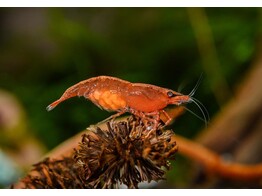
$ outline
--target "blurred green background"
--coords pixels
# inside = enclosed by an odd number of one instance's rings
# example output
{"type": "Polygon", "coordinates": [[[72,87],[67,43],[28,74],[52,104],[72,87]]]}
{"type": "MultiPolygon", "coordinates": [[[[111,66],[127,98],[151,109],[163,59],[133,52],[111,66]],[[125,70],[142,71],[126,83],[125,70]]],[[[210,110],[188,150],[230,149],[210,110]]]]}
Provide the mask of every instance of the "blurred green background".
{"type": "MultiPolygon", "coordinates": [[[[15,129],[15,136],[10,137],[0,140],[3,149],[15,141],[19,143],[20,139],[14,139],[18,134],[17,129],[21,130],[23,137],[33,137],[35,142],[41,144],[41,148],[46,152],[90,125],[102,120],[110,115],[83,98],[73,98],[63,103],[50,113],[46,111],[45,107],[58,98],[70,86],[82,80],[101,75],[108,75],[118,77],[133,82],[149,83],[168,88],[187,94],[191,92],[202,72],[204,77],[194,97],[201,101],[207,109],[211,118],[234,96],[234,92],[254,57],[257,39],[261,30],[261,9],[257,8],[0,8],[0,90],[10,94],[16,99],[22,112],[23,120],[15,129]]],[[[205,126],[204,122],[187,112],[176,121],[171,127],[176,133],[192,139],[205,126]]],[[[192,104],[187,107],[200,116],[202,115],[198,108],[192,104]]]]}

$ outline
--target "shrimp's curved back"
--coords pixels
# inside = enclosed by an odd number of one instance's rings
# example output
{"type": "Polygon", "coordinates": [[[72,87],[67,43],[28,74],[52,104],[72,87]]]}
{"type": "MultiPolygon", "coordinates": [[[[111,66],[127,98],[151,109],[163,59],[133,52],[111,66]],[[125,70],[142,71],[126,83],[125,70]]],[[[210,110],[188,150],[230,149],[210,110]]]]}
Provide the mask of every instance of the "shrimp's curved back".
{"type": "Polygon", "coordinates": [[[89,99],[97,105],[96,100],[94,100],[94,96],[93,95],[96,90],[96,95],[98,94],[109,87],[111,87],[111,89],[109,88],[112,92],[112,86],[115,86],[116,90],[116,91],[123,88],[123,86],[125,86],[130,83],[126,81],[116,78],[108,76],[100,76],[98,77],[94,77],[80,82],[72,86],[66,90],[60,98],[52,103],[48,106],[46,107],[47,111],[51,111],[53,109],[60,103],[70,98],[77,96],[83,96],[88,99],[89,99]],[[110,84],[114,83],[114,85],[110,84]]]}

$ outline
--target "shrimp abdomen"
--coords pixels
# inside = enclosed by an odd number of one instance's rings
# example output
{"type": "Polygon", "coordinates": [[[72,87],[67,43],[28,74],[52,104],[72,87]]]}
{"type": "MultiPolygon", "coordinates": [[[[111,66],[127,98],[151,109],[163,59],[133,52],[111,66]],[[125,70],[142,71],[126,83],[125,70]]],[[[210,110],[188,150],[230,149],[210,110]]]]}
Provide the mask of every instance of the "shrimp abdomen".
{"type": "Polygon", "coordinates": [[[108,76],[101,76],[97,77],[94,77],[80,82],[72,86],[66,90],[60,98],[52,103],[48,106],[46,107],[47,111],[51,111],[53,109],[60,103],[72,97],[79,96],[83,96],[102,108],[108,110],[117,110],[123,107],[124,107],[125,103],[123,99],[119,96],[119,89],[121,89],[121,87],[125,86],[130,83],[129,82],[112,77],[108,76]],[[115,93],[111,93],[115,91],[117,92],[115,93]]]}
{"type": "Polygon", "coordinates": [[[53,109],[60,103],[70,98],[77,96],[83,96],[87,97],[89,93],[92,88],[94,80],[92,77],[91,79],[85,80],[74,85],[67,89],[60,98],[49,105],[46,107],[47,111],[51,111],[53,109]]]}

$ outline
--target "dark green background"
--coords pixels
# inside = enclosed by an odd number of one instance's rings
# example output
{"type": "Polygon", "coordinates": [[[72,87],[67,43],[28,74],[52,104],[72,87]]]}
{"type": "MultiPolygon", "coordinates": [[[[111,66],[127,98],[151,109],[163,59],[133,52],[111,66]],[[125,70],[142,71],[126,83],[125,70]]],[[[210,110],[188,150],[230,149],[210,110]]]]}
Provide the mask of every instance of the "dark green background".
{"type": "MultiPolygon", "coordinates": [[[[63,103],[50,113],[45,110],[46,106],[61,96],[65,89],[82,80],[101,75],[110,75],[134,82],[140,82],[153,84],[177,90],[181,87],[181,92],[187,94],[191,91],[202,72],[204,77],[199,88],[194,96],[204,104],[212,118],[234,94],[235,88],[242,79],[243,74],[247,71],[254,57],[256,48],[256,42],[260,32],[261,20],[261,10],[257,8],[146,8],[0,8],[0,87],[14,94],[21,102],[27,115],[30,129],[34,135],[50,149],[92,124],[102,120],[110,115],[107,111],[102,111],[90,102],[80,98],[73,98],[63,103]],[[198,44],[200,39],[209,40],[214,47],[215,56],[205,53],[201,55],[198,44]],[[216,80],[216,74],[221,77],[227,82],[228,92],[218,86],[219,80],[216,80]],[[210,34],[204,34],[197,35],[196,28],[205,29],[206,27],[210,30],[210,34]],[[204,66],[206,61],[215,74],[211,75],[204,66]],[[225,91],[225,97],[219,102],[216,98],[216,92],[223,97],[225,91]],[[199,16],[204,16],[208,21],[202,20],[199,16]],[[212,85],[217,86],[216,91],[212,90],[212,85]],[[218,71],[214,65],[219,65],[218,71]]],[[[189,138],[195,136],[201,129],[205,127],[205,123],[188,112],[177,120],[171,127],[177,133],[189,138]]],[[[192,104],[187,107],[201,116],[199,109],[192,104]]]]}

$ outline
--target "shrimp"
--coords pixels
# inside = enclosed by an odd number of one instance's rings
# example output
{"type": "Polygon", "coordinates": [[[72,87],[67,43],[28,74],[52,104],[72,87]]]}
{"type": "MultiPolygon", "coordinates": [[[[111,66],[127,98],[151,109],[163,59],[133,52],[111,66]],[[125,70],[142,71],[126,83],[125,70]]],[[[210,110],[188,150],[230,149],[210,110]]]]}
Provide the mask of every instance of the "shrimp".
{"type": "Polygon", "coordinates": [[[164,109],[169,105],[173,105],[180,106],[181,104],[188,103],[192,101],[191,97],[192,93],[188,95],[184,95],[175,91],[157,86],[149,84],[139,83],[132,83],[115,77],[107,76],[98,76],[80,82],[74,85],[67,89],[59,99],[47,106],[47,111],[50,111],[56,107],[60,103],[70,98],[77,96],[82,96],[91,101],[100,108],[109,111],[113,111],[117,113],[106,119],[107,120],[114,118],[123,114],[127,112],[132,114],[143,119],[147,119],[155,124],[153,129],[156,129],[160,121],[160,114],[164,114],[168,120],[164,123],[167,125],[171,122],[171,118],[164,109]]]}

